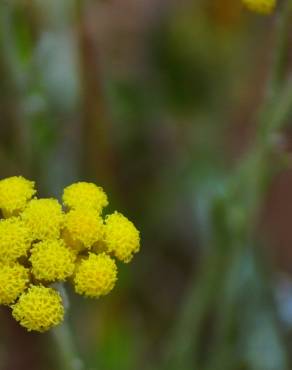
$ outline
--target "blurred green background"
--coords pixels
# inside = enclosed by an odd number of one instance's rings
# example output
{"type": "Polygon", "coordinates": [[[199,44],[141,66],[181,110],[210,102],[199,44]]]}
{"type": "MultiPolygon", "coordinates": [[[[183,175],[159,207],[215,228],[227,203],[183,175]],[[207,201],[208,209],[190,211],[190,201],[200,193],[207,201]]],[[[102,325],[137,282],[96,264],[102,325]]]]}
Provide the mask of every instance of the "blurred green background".
{"type": "MultiPolygon", "coordinates": [[[[120,267],[118,284],[112,294],[97,301],[87,300],[69,293],[71,303],[67,315],[77,350],[84,363],[85,370],[291,370],[292,332],[292,216],[291,127],[275,137],[277,151],[285,156],[286,167],[272,156],[265,161],[271,168],[263,186],[253,184],[259,170],[257,165],[241,178],[236,171],[254,144],[256,132],[255,117],[264,95],[268,71],[273,57],[273,44],[276,16],[264,17],[247,12],[237,0],[0,0],[0,177],[22,175],[36,181],[41,196],[61,196],[63,187],[79,180],[96,182],[107,190],[110,202],[107,212],[118,209],[134,221],[141,232],[142,248],[131,264],[120,267]]],[[[0,370],[66,370],[58,359],[59,352],[50,335],[27,333],[12,320],[7,309],[0,308],[0,370]]],[[[77,361],[75,369],[82,369],[77,361]]]]}

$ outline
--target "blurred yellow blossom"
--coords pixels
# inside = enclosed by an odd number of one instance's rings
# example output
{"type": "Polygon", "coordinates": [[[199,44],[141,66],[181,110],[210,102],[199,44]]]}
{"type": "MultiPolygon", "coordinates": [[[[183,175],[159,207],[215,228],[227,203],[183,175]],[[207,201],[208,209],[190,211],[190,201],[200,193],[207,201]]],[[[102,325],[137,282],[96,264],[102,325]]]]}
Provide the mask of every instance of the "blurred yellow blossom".
{"type": "Polygon", "coordinates": [[[242,0],[243,4],[249,9],[252,11],[253,11],[264,14],[268,14],[272,13],[276,5],[276,0],[242,0]]]}

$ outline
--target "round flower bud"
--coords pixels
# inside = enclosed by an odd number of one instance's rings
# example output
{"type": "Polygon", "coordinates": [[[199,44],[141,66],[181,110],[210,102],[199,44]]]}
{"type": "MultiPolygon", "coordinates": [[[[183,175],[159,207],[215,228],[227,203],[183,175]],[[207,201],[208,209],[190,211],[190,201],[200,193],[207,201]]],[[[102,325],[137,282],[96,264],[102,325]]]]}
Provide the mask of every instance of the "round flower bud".
{"type": "Polygon", "coordinates": [[[30,248],[32,240],[31,232],[25,225],[21,219],[16,217],[10,217],[12,218],[0,220],[0,262],[6,262],[15,261],[22,256],[26,256],[28,251],[30,248]]]}
{"type": "Polygon", "coordinates": [[[25,289],[29,282],[29,270],[24,267],[18,263],[10,263],[12,264],[4,265],[0,264],[0,304],[7,305],[12,304],[25,289]]]}
{"type": "Polygon", "coordinates": [[[31,270],[35,278],[39,280],[43,280],[49,282],[60,281],[64,281],[73,274],[75,266],[74,262],[75,260],[75,256],[65,245],[64,241],[59,239],[60,240],[48,240],[42,241],[34,245],[31,251],[31,255],[29,259],[32,265],[32,269],[31,270]]]}
{"type": "Polygon", "coordinates": [[[106,219],[104,229],[104,241],[107,246],[108,252],[113,253],[115,257],[122,261],[126,263],[132,259],[134,253],[138,252],[140,248],[140,237],[139,232],[131,221],[130,221],[124,216],[120,213],[116,212],[112,214],[107,216],[106,219]]]}
{"type": "Polygon", "coordinates": [[[12,315],[19,323],[29,331],[35,331],[42,332],[46,331],[62,322],[64,315],[64,308],[60,294],[55,289],[42,286],[31,286],[28,291],[22,294],[16,304],[12,305],[12,315]]]}
{"type": "Polygon", "coordinates": [[[85,248],[90,249],[92,245],[102,239],[103,235],[103,220],[95,210],[91,209],[81,208],[69,211],[65,216],[64,225],[64,230],[63,237],[70,247],[77,250],[81,250],[85,248]]]}
{"type": "Polygon", "coordinates": [[[276,5],[276,0],[242,0],[244,5],[249,9],[252,11],[257,12],[263,14],[268,14],[272,13],[276,5]]]}
{"type": "Polygon", "coordinates": [[[13,215],[18,215],[19,212],[23,210],[27,203],[33,196],[37,192],[34,188],[34,183],[20,176],[15,176],[13,177],[7,178],[0,181],[0,207],[2,210],[4,217],[9,217],[13,215]]]}
{"type": "Polygon", "coordinates": [[[101,296],[107,295],[113,288],[117,279],[117,269],[115,261],[111,257],[104,253],[96,255],[90,252],[88,258],[82,260],[77,266],[76,272],[74,276],[74,285],[76,293],[89,297],[93,298],[97,298],[101,296]]]}
{"type": "Polygon", "coordinates": [[[70,209],[83,208],[91,208],[95,210],[100,213],[104,207],[108,205],[108,201],[107,196],[102,187],[99,187],[92,183],[82,182],[72,184],[64,189],[63,197],[63,201],[64,205],[70,209]]]}
{"type": "Polygon", "coordinates": [[[22,218],[31,231],[34,240],[57,239],[60,235],[60,231],[62,226],[63,220],[63,214],[61,206],[56,199],[51,198],[49,199],[34,199],[30,201],[26,207],[21,215],[22,218]]]}

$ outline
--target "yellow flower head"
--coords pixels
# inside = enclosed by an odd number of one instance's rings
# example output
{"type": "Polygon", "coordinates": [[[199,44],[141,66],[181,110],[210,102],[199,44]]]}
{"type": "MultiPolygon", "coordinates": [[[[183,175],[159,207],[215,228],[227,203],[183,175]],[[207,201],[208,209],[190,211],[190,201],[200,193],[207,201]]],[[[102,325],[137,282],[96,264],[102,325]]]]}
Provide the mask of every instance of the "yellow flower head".
{"type": "Polygon", "coordinates": [[[60,231],[62,226],[63,220],[63,216],[62,207],[56,199],[51,198],[49,199],[34,199],[30,201],[26,207],[21,215],[22,218],[31,231],[34,240],[57,239],[60,235],[60,231]]]}
{"type": "Polygon", "coordinates": [[[242,0],[244,5],[249,9],[252,11],[254,11],[263,14],[268,14],[272,13],[276,5],[276,0],[242,0]]]}
{"type": "Polygon", "coordinates": [[[87,297],[96,298],[108,294],[113,288],[117,279],[117,268],[115,262],[111,257],[104,253],[97,255],[90,252],[88,258],[81,260],[77,267],[76,272],[74,276],[74,285],[76,293],[87,296],[87,297]]]}
{"type": "Polygon", "coordinates": [[[63,240],[45,240],[34,245],[31,252],[30,261],[32,265],[32,272],[35,278],[39,280],[43,280],[48,282],[61,281],[65,280],[73,274],[75,266],[74,263],[75,259],[75,255],[66,247],[63,240]]]}
{"type": "Polygon", "coordinates": [[[83,208],[73,210],[69,211],[65,216],[64,227],[64,237],[69,246],[75,249],[80,250],[85,248],[90,249],[92,245],[102,239],[103,235],[103,221],[96,210],[83,208]]]}
{"type": "Polygon", "coordinates": [[[4,217],[0,222],[0,305],[7,305],[11,307],[13,316],[26,330],[44,332],[61,323],[64,316],[64,308],[61,296],[57,290],[47,286],[52,283],[69,279],[74,286],[75,292],[86,297],[97,298],[106,295],[114,288],[117,278],[117,268],[114,256],[124,262],[129,262],[140,247],[140,235],[134,224],[121,214],[117,212],[108,216],[104,222],[101,214],[104,207],[108,205],[107,196],[103,189],[92,183],[80,182],[70,185],[64,189],[63,200],[67,213],[63,212],[62,206],[55,198],[37,199],[35,195],[34,182],[29,181],[20,176],[16,176],[0,181],[0,210],[4,217]]]}
{"type": "Polygon", "coordinates": [[[37,192],[34,188],[34,183],[20,176],[16,176],[7,178],[0,181],[0,207],[2,210],[4,216],[8,217],[12,215],[16,215],[23,210],[27,203],[33,196],[37,192]]]}
{"type": "Polygon", "coordinates": [[[46,331],[62,322],[64,314],[64,308],[60,294],[55,289],[42,286],[31,286],[26,292],[21,295],[17,303],[12,306],[12,315],[19,323],[29,331],[32,330],[42,332],[46,331]]]}
{"type": "Polygon", "coordinates": [[[4,219],[0,220],[0,261],[5,262],[15,261],[22,256],[26,256],[29,249],[31,245],[32,239],[30,230],[28,229],[20,218],[12,217],[8,219],[4,219]]]}
{"type": "Polygon", "coordinates": [[[91,208],[95,210],[100,213],[104,207],[108,205],[108,201],[107,196],[102,187],[99,187],[92,183],[83,182],[79,182],[69,186],[64,189],[63,197],[63,201],[64,205],[70,209],[83,208],[91,208]]]}
{"type": "Polygon", "coordinates": [[[104,240],[109,252],[113,253],[115,257],[122,261],[126,263],[132,259],[134,253],[138,252],[140,248],[140,238],[139,231],[135,228],[134,224],[125,217],[121,213],[115,212],[107,217],[105,222],[104,231],[104,240]]]}
{"type": "Polygon", "coordinates": [[[8,305],[12,304],[25,289],[29,281],[29,270],[24,267],[18,263],[13,263],[5,265],[0,264],[0,304],[8,305]]]}

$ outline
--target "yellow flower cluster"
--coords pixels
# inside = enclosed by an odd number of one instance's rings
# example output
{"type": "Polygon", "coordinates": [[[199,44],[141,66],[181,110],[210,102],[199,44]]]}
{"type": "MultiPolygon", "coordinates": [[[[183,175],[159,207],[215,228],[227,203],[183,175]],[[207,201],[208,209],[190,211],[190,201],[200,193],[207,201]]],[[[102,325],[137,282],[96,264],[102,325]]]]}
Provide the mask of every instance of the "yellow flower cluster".
{"type": "Polygon", "coordinates": [[[263,14],[268,14],[272,13],[276,6],[276,0],[242,0],[243,4],[249,9],[252,11],[257,12],[263,14]]]}
{"type": "Polygon", "coordinates": [[[103,218],[102,213],[103,208],[108,205],[107,196],[102,188],[91,183],[79,182],[71,185],[64,189],[63,196],[63,207],[55,198],[39,199],[35,197],[36,191],[33,183],[20,176],[5,179],[0,181],[0,208],[3,216],[0,220],[0,304],[11,306],[13,316],[25,329],[42,332],[46,331],[62,322],[64,315],[64,308],[61,295],[51,284],[68,280],[74,287],[76,293],[86,297],[95,298],[106,295],[113,289],[117,279],[117,266],[114,258],[126,263],[130,261],[140,248],[140,235],[133,223],[120,213],[116,212],[103,218]]]}

